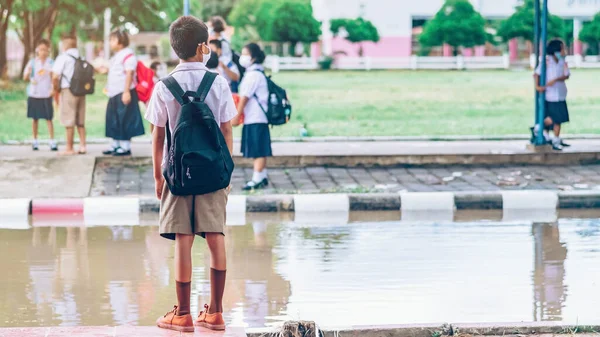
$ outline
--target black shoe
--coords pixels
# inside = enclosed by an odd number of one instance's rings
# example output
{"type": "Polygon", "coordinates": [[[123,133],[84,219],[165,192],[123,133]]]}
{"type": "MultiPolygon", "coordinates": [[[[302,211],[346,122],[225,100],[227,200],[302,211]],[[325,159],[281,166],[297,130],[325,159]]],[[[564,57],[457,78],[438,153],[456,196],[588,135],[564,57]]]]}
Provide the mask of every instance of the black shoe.
{"type": "Polygon", "coordinates": [[[111,148],[111,149],[103,151],[102,154],[105,155],[114,155],[117,150],[117,148],[111,148]]]}
{"type": "Polygon", "coordinates": [[[560,145],[562,144],[552,143],[552,149],[556,151],[562,151],[563,149],[564,148],[560,145]]]}
{"type": "Polygon", "coordinates": [[[130,156],[131,154],[131,150],[125,150],[121,148],[119,148],[114,151],[113,152],[113,156],[119,157],[120,156],[130,156]]]}
{"type": "Polygon", "coordinates": [[[242,189],[244,191],[249,191],[261,189],[266,188],[268,185],[268,179],[265,178],[260,182],[257,183],[253,181],[248,182],[242,189]]]}
{"type": "Polygon", "coordinates": [[[561,140],[560,146],[561,145],[563,147],[571,147],[571,145],[566,143],[565,142],[561,140]]]}
{"type": "Polygon", "coordinates": [[[51,152],[52,151],[58,151],[58,146],[55,144],[54,144],[50,145],[51,152]]]}
{"type": "Polygon", "coordinates": [[[37,144],[33,144],[32,146],[32,150],[34,151],[38,151],[39,149],[37,144]]]}

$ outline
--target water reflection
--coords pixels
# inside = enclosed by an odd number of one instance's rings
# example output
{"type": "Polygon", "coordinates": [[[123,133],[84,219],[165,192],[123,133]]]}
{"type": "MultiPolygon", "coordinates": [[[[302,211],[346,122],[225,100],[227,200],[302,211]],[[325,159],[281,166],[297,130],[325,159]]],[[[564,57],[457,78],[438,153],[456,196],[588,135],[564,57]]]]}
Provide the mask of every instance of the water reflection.
{"type": "MultiPolygon", "coordinates": [[[[506,224],[499,222],[459,223],[383,222],[328,226],[324,225],[272,224],[254,218],[248,226],[227,227],[228,275],[224,305],[228,323],[253,327],[269,326],[287,319],[314,319],[325,325],[417,323],[448,321],[454,322],[517,321],[563,321],[591,325],[600,315],[600,294],[595,281],[600,279],[599,220],[565,220],[549,224],[506,224]]],[[[150,325],[174,303],[173,244],[159,237],[156,227],[36,227],[26,230],[0,230],[0,271],[0,326],[113,325],[129,324],[150,325]]],[[[197,312],[210,298],[208,276],[209,256],[204,241],[199,239],[194,249],[192,311],[197,312]]]]}

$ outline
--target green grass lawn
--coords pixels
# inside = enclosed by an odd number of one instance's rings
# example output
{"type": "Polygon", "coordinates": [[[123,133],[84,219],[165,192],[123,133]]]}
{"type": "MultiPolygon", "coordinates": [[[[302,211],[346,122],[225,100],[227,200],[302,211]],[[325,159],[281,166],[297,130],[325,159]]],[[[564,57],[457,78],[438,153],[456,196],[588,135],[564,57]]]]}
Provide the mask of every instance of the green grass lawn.
{"type": "MultiPolygon", "coordinates": [[[[273,129],[273,136],[297,136],[299,128],[306,123],[310,136],[392,136],[493,135],[526,134],[533,120],[533,96],[531,71],[488,71],[466,72],[447,71],[425,72],[401,71],[341,72],[287,72],[276,74],[273,79],[287,90],[294,107],[294,113],[291,124],[273,129]]],[[[588,70],[575,70],[568,84],[570,92],[568,99],[572,122],[564,129],[568,134],[600,134],[600,98],[597,87],[600,71],[588,70]]],[[[23,84],[15,84],[11,90],[0,91],[0,141],[30,139],[30,123],[26,118],[26,104],[23,84]]],[[[98,90],[97,94],[88,98],[87,123],[89,138],[104,137],[104,117],[107,98],[98,90]]],[[[64,137],[64,130],[57,126],[58,138],[64,137]]],[[[97,87],[102,89],[105,79],[101,78],[97,87]]],[[[47,136],[45,129],[41,127],[42,138],[47,136]]]]}

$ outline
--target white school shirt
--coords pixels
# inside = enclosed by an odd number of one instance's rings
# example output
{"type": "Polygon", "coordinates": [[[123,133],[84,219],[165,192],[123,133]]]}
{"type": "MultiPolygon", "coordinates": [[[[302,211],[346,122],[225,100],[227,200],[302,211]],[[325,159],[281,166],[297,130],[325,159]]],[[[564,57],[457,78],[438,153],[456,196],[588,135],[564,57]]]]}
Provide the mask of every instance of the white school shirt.
{"type": "Polygon", "coordinates": [[[240,97],[247,97],[248,101],[244,109],[244,124],[268,124],[268,120],[265,111],[268,107],[268,100],[269,94],[267,82],[265,76],[262,72],[265,68],[261,65],[254,64],[247,68],[244,76],[239,87],[239,93],[240,97]]]}
{"type": "Polygon", "coordinates": [[[225,37],[224,33],[221,33],[221,38],[220,36],[219,41],[221,41],[221,48],[222,54],[219,58],[219,62],[220,61],[227,65],[228,63],[232,61],[233,56],[233,52],[231,46],[230,40],[225,37]]]}
{"type": "MultiPolygon", "coordinates": [[[[546,83],[555,79],[562,76],[570,76],[570,71],[566,62],[564,58],[556,62],[554,57],[548,57],[547,60],[546,83]]],[[[553,85],[546,88],[546,102],[559,102],[566,101],[568,90],[565,81],[559,81],[553,85]]],[[[542,64],[540,64],[535,72],[537,75],[541,75],[541,70],[542,64]]]]}
{"type": "Polygon", "coordinates": [[[113,97],[123,93],[126,79],[126,71],[134,71],[134,78],[130,87],[130,89],[135,89],[136,86],[135,81],[135,73],[138,61],[133,51],[129,48],[124,48],[115,54],[110,60],[110,64],[106,89],[109,97],[113,97]]]}
{"type": "Polygon", "coordinates": [[[53,61],[50,57],[43,62],[38,58],[33,59],[27,65],[24,72],[30,75],[30,83],[28,86],[28,96],[34,98],[49,98],[52,94],[52,81],[51,76],[53,61]]]}
{"type": "MultiPolygon", "coordinates": [[[[169,90],[163,82],[158,82],[155,87],[148,105],[144,118],[154,125],[160,127],[165,127],[168,119],[171,133],[173,135],[181,109],[181,105],[177,102],[169,90]]],[[[221,76],[217,76],[205,100],[205,102],[213,113],[216,121],[218,125],[231,121],[237,114],[237,112],[229,86],[225,79],[221,76]]],[[[171,74],[184,91],[197,91],[205,73],[209,71],[203,63],[199,62],[192,62],[188,63],[181,63],[175,68],[171,74]]],[[[167,142],[165,139],[165,147],[162,164],[164,168],[168,154],[167,142]]]]}
{"type": "MultiPolygon", "coordinates": [[[[234,62],[230,60],[229,63],[224,63],[226,67],[228,67],[231,71],[239,76],[240,74],[239,70],[237,66],[234,62]]],[[[217,68],[218,73],[226,79],[230,86],[233,81],[232,80],[220,65],[217,68]]]]}
{"type": "Polygon", "coordinates": [[[80,54],[76,48],[72,48],[67,50],[63,53],[58,56],[53,65],[52,70],[53,73],[60,77],[62,76],[61,85],[61,89],[70,88],[70,83],[74,73],[75,59],[72,57],[78,58],[80,54]]]}

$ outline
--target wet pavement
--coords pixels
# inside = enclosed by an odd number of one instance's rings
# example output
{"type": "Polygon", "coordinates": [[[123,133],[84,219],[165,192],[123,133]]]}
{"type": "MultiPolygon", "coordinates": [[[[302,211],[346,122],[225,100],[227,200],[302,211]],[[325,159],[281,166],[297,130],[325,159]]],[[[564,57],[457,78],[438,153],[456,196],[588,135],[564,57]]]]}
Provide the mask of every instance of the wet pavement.
{"type": "MultiPolygon", "coordinates": [[[[600,190],[600,165],[548,166],[513,166],[479,167],[451,165],[442,167],[420,168],[335,168],[318,167],[277,169],[269,169],[270,186],[258,194],[327,193],[368,193],[409,191],[414,192],[455,191],[539,190],[600,190]]],[[[105,163],[96,166],[91,191],[92,196],[154,195],[152,168],[146,165],[137,166],[111,165],[105,163]]],[[[233,193],[242,194],[241,189],[252,176],[252,169],[236,169],[233,176],[233,193]]]]}
{"type": "MultiPolygon", "coordinates": [[[[559,321],[582,324],[595,324],[600,318],[600,291],[597,281],[600,276],[600,220],[571,218],[579,213],[562,213],[558,223],[540,224],[492,221],[445,222],[376,221],[370,216],[350,216],[359,222],[342,225],[329,224],[311,225],[284,219],[252,217],[245,226],[227,227],[228,275],[224,307],[227,323],[234,326],[260,327],[270,326],[289,319],[315,320],[324,326],[396,324],[401,323],[559,321]]],[[[173,273],[173,244],[157,235],[156,218],[145,218],[142,226],[86,227],[35,227],[22,230],[0,229],[0,269],[7,271],[0,281],[0,327],[153,325],[156,318],[170,309],[175,301],[173,273]]],[[[196,314],[209,299],[208,269],[209,257],[205,243],[199,237],[193,251],[192,311],[196,314]]]]}

